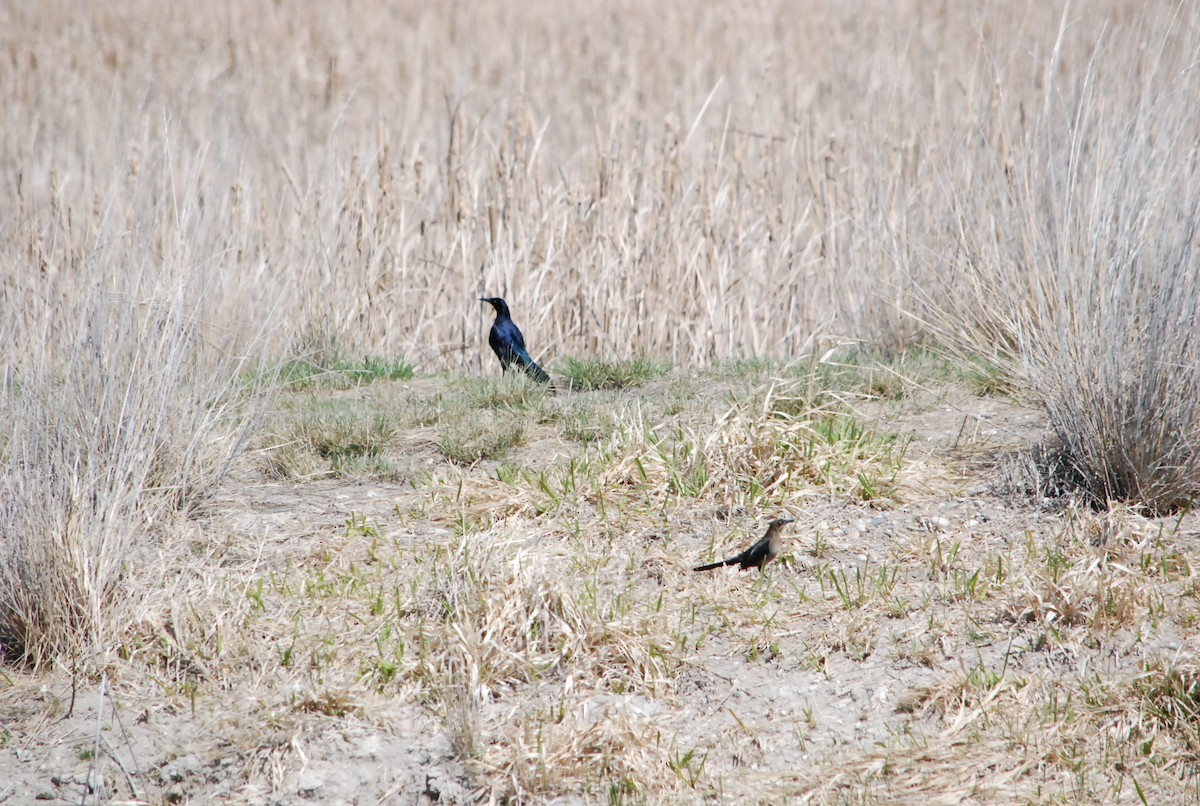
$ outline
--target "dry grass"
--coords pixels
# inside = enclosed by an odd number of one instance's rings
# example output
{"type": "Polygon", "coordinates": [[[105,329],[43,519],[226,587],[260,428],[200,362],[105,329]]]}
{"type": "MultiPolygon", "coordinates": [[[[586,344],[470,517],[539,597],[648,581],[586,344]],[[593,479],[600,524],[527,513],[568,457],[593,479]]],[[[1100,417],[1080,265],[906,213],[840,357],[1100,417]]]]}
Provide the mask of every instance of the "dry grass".
{"type": "MultiPolygon", "coordinates": [[[[1151,799],[1180,797],[1194,786],[1194,646],[1169,644],[1199,616],[1193,565],[1180,549],[1180,534],[1127,508],[1100,515],[1085,507],[1050,517],[1029,508],[1007,511],[993,497],[955,508],[953,493],[898,482],[890,497],[857,504],[856,479],[885,467],[901,480],[935,457],[860,450],[878,441],[829,442],[807,426],[827,412],[788,405],[791,416],[778,416],[788,383],[728,390],[742,401],[671,414],[625,399],[610,440],[577,444],[547,464],[526,446],[507,462],[459,467],[427,446],[437,470],[414,486],[391,487],[384,507],[307,536],[266,534],[233,550],[247,561],[217,570],[202,557],[184,574],[212,592],[186,594],[201,610],[177,622],[147,622],[144,635],[170,634],[183,646],[203,647],[221,632],[226,646],[171,667],[210,703],[213,691],[250,684],[269,705],[269,723],[294,733],[315,713],[347,722],[370,722],[386,702],[424,702],[437,715],[477,797],[542,801],[568,792],[598,799],[661,801],[709,797],[827,802],[866,799],[1121,801],[1140,787],[1151,799]],[[803,520],[782,561],[765,574],[691,574],[695,562],[741,545],[761,527],[751,512],[795,511],[803,520]],[[870,741],[838,739],[845,701],[870,741]],[[759,483],[753,475],[768,465],[784,471],[759,483]],[[808,690],[808,697],[780,697],[780,689],[808,690]],[[688,489],[700,466],[707,482],[688,489]]],[[[438,391],[450,419],[476,395],[472,385],[438,391]]],[[[607,392],[549,403],[550,409],[611,408],[607,392]]],[[[543,446],[570,423],[552,416],[529,428],[530,439],[543,446]]],[[[158,643],[125,646],[135,668],[158,643]]],[[[412,450],[412,436],[398,435],[392,449],[412,450]]],[[[269,729],[253,740],[269,746],[277,732],[269,729]]]]}
{"type": "MultiPolygon", "coordinates": [[[[85,5],[52,1],[0,9],[0,98],[11,113],[0,126],[0,379],[0,658],[70,668],[79,682],[103,675],[178,714],[217,703],[238,757],[228,789],[198,795],[249,801],[279,795],[328,728],[383,723],[385,709],[411,706],[437,725],[465,797],[530,802],[569,793],[596,800],[1174,800],[1196,796],[1196,588],[1184,514],[1200,489],[1196,131],[1198,14],[1190,4],[867,4],[523,2],[456,7],[412,2],[85,5]],[[1042,405],[1054,438],[1027,489],[1060,490],[1068,479],[1099,512],[1071,504],[1060,518],[1012,503],[998,525],[980,513],[1001,506],[938,449],[917,454],[886,423],[931,415],[964,379],[927,348],[966,355],[981,433],[1007,393],[1042,405]],[[493,375],[482,294],[507,297],[538,361],[567,379],[551,389],[493,375]],[[770,513],[801,515],[798,539],[770,574],[690,576],[693,561],[742,545],[770,513]],[[295,490],[276,507],[257,490],[295,490]]],[[[950,453],[998,451],[995,439],[972,445],[963,419],[950,453]]]]}
{"type": "MultiPolygon", "coordinates": [[[[534,357],[648,355],[690,365],[743,356],[797,354],[814,331],[830,331],[901,349],[921,335],[909,313],[921,310],[919,291],[957,283],[959,196],[946,190],[964,186],[978,205],[1015,137],[1018,113],[1040,109],[1045,92],[1072,93],[1099,42],[1125,53],[1125,39],[1102,39],[1110,16],[1089,9],[1072,19],[1055,51],[1058,8],[935,11],[918,2],[842,10],[765,5],[748,15],[731,6],[579,4],[567,15],[552,3],[492,4],[472,11],[471,23],[419,4],[363,5],[344,15],[314,4],[283,9],[266,2],[173,14],[148,1],[81,16],[54,4],[8,11],[5,47],[16,70],[4,89],[10,107],[39,111],[16,119],[4,174],[22,177],[7,197],[12,251],[44,280],[17,274],[15,291],[54,298],[75,288],[71,266],[102,259],[100,231],[152,234],[157,258],[175,252],[181,266],[211,266],[208,306],[220,323],[282,322],[271,334],[284,345],[323,336],[435,366],[485,367],[486,316],[474,299],[484,290],[507,295],[532,341],[534,357]],[[51,61],[43,53],[73,53],[83,35],[98,43],[91,55],[51,61]],[[1041,84],[1049,58],[1065,66],[1060,82],[1041,84]],[[653,31],[670,31],[670,49],[653,40],[653,31]]],[[[1132,12],[1115,10],[1122,33],[1138,23],[1132,12]]],[[[1140,101],[1132,94],[1103,97],[1105,104],[1140,101]]]]}
{"type": "MultiPolygon", "coordinates": [[[[502,379],[490,395],[478,383],[372,386],[354,393],[401,425],[382,444],[382,461],[408,467],[403,484],[365,470],[327,490],[312,480],[224,494],[189,540],[163,540],[170,567],[146,562],[133,579],[150,593],[116,648],[125,684],[164,721],[174,708],[234,739],[235,766],[220,774],[228,796],[250,802],[266,791],[287,792],[335,731],[379,730],[402,705],[434,714],[445,752],[401,729],[400,739],[459,765],[462,783],[481,800],[541,801],[572,792],[590,799],[657,802],[710,798],[833,802],[880,799],[1122,801],[1141,788],[1152,799],[1177,799],[1193,789],[1195,649],[1185,635],[1200,614],[1195,576],[1178,523],[1152,521],[1128,508],[1100,515],[1083,506],[1055,516],[986,496],[960,498],[927,445],[898,454],[879,428],[860,425],[853,440],[830,441],[814,428],[846,392],[811,381],[725,380],[721,390],[677,411],[670,397],[688,386],[665,378],[636,399],[599,392],[529,400],[528,443],[503,460],[458,465],[438,452],[433,437],[442,421],[524,400],[502,379]],[[765,573],[692,574],[693,564],[743,545],[762,528],[761,515],[784,510],[802,518],[783,557],[765,573]],[[608,439],[572,441],[576,417],[614,416],[608,439]],[[896,480],[887,497],[862,500],[858,479],[885,472],[896,480]]],[[[415,794],[426,779],[403,767],[395,785],[415,794]]],[[[907,399],[906,412],[926,413],[938,397],[907,399]]],[[[956,417],[948,418],[941,441],[962,441],[956,417]]],[[[200,793],[193,778],[161,790],[200,793]]],[[[275,417],[289,422],[299,414],[284,407],[275,417]]],[[[355,402],[336,389],[326,399],[355,402]]]]}
{"type": "Polygon", "coordinates": [[[1064,12],[1055,46],[1044,66],[1047,75],[1078,58],[1078,78],[1068,85],[1046,80],[1037,99],[1013,91],[998,66],[987,138],[966,148],[973,170],[953,192],[957,241],[946,258],[956,285],[947,296],[961,305],[934,304],[944,337],[973,354],[993,355],[1046,408],[1056,440],[1053,465],[1042,470],[1058,485],[1072,487],[1099,506],[1123,501],[1166,512],[1190,506],[1200,492],[1200,344],[1194,336],[1200,317],[1200,266],[1195,222],[1200,214],[1200,168],[1191,134],[1198,123],[1196,105],[1181,99],[1196,97],[1200,83],[1190,42],[1197,34],[1197,20],[1187,7],[1159,12],[1114,18],[1082,54],[1068,55],[1064,49],[1079,21],[1064,12]]]}
{"type": "Polygon", "coordinates": [[[257,385],[240,379],[253,366],[250,360],[202,347],[188,287],[162,287],[146,281],[120,293],[91,286],[80,299],[64,300],[41,320],[41,327],[66,329],[63,339],[31,351],[26,334],[10,322],[12,352],[7,356],[0,440],[7,468],[0,482],[0,515],[4,538],[0,552],[0,649],[8,661],[81,660],[89,666],[97,660],[89,654],[110,645],[139,605],[121,583],[129,562],[152,558],[156,542],[216,487],[250,436],[257,385]]]}

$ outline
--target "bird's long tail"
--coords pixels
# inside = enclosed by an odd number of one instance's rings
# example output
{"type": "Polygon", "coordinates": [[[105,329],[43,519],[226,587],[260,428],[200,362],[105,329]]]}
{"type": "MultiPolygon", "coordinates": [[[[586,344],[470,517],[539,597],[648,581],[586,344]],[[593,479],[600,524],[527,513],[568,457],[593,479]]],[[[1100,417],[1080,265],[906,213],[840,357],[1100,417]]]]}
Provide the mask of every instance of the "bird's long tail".
{"type": "Polygon", "coordinates": [[[740,562],[740,554],[739,556],[696,567],[692,570],[695,572],[706,571],[721,567],[735,564],[740,562]]]}
{"type": "Polygon", "coordinates": [[[549,383],[551,379],[548,373],[535,362],[533,360],[526,351],[514,351],[513,361],[521,366],[530,378],[541,383],[549,383]]]}

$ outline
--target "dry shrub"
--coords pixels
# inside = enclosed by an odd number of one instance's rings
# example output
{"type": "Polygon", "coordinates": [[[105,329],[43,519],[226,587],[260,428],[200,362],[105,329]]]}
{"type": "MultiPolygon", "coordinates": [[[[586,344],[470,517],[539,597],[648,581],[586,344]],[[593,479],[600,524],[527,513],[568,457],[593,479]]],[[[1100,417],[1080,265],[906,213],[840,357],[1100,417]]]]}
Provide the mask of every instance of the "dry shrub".
{"type": "Polygon", "coordinates": [[[218,353],[195,315],[194,289],[146,280],[118,293],[93,284],[56,308],[39,310],[32,332],[12,327],[6,340],[12,349],[3,358],[3,475],[0,480],[0,640],[6,657],[34,662],[101,655],[132,618],[138,599],[122,582],[135,564],[154,555],[153,542],[176,517],[204,499],[218,483],[245,442],[250,424],[244,393],[254,388],[247,362],[218,353]],[[61,332],[60,342],[40,343],[30,337],[36,332],[61,332]]]}
{"type": "Polygon", "coordinates": [[[1058,44],[1048,60],[1041,100],[1032,109],[1008,91],[1009,76],[998,66],[990,116],[995,132],[970,153],[976,172],[956,190],[958,268],[950,273],[959,286],[947,297],[962,304],[941,306],[942,335],[970,352],[994,355],[1035,394],[1047,411],[1058,445],[1045,453],[1058,480],[1049,486],[1070,486],[1098,505],[1125,500],[1165,513],[1188,505],[1200,492],[1200,247],[1195,240],[1200,213],[1200,170],[1192,135],[1200,121],[1192,43],[1200,30],[1200,18],[1190,6],[1171,13],[1150,13],[1100,31],[1064,18],[1058,44]],[[1079,60],[1080,70],[1056,72],[1068,58],[1079,60]]]}

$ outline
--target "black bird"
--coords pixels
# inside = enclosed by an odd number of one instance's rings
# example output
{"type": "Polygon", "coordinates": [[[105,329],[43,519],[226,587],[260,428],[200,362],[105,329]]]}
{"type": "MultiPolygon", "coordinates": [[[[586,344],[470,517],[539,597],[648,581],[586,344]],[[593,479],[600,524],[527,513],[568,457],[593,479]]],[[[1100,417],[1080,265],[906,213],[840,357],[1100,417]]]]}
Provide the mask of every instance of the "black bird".
{"type": "Polygon", "coordinates": [[[724,566],[739,564],[743,570],[753,567],[761,568],[773,559],[781,552],[783,540],[782,531],[786,525],[792,523],[796,519],[789,517],[775,519],[771,521],[764,536],[752,546],[739,554],[727,559],[694,568],[693,571],[705,571],[724,566]]]}
{"type": "Polygon", "coordinates": [[[507,371],[510,364],[517,363],[530,378],[542,383],[549,383],[550,377],[530,356],[526,348],[523,336],[520,330],[512,320],[508,306],[501,297],[479,299],[492,305],[497,314],[489,333],[489,344],[499,359],[502,366],[502,373],[507,371]]]}

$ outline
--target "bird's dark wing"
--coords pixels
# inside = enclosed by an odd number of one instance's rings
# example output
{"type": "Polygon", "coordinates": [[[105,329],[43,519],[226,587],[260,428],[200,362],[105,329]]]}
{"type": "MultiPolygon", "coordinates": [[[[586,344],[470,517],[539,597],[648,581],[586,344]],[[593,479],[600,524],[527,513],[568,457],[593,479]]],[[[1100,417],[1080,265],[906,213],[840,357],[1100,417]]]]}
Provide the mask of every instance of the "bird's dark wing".
{"type": "Polygon", "coordinates": [[[520,330],[505,313],[499,313],[489,333],[489,344],[497,355],[505,372],[511,363],[515,363],[522,367],[528,376],[541,383],[549,383],[550,377],[530,356],[526,348],[524,338],[520,330]]]}
{"type": "Polygon", "coordinates": [[[525,342],[522,334],[518,327],[509,319],[499,320],[494,324],[494,329],[498,336],[510,349],[524,351],[526,350],[525,342]]]}
{"type": "Polygon", "coordinates": [[[511,351],[502,334],[495,324],[493,325],[489,333],[489,344],[501,362],[502,370],[506,370],[511,360],[511,351]]]}
{"type": "Polygon", "coordinates": [[[705,571],[724,566],[739,565],[742,570],[756,567],[760,568],[771,559],[770,552],[770,539],[765,537],[756,542],[753,546],[730,558],[694,568],[693,571],[705,571]]]}
{"type": "Polygon", "coordinates": [[[525,348],[522,342],[507,336],[503,328],[494,331],[489,338],[489,342],[499,358],[503,369],[507,369],[510,363],[514,363],[520,366],[530,377],[539,382],[547,384],[550,380],[550,376],[531,357],[525,348]]]}
{"type": "Polygon", "coordinates": [[[512,341],[515,346],[519,347],[521,351],[525,351],[526,349],[525,341],[522,333],[518,327],[510,321],[508,324],[511,326],[512,341]]]}
{"type": "Polygon", "coordinates": [[[757,567],[761,568],[770,558],[770,542],[769,538],[763,538],[740,556],[740,565],[743,570],[753,567],[757,567]]]}

